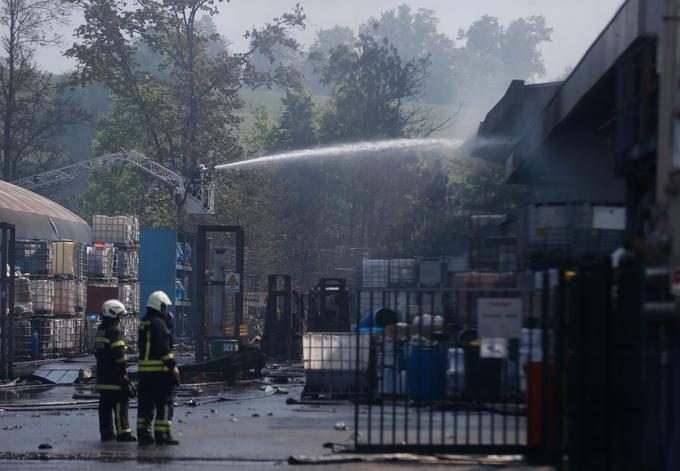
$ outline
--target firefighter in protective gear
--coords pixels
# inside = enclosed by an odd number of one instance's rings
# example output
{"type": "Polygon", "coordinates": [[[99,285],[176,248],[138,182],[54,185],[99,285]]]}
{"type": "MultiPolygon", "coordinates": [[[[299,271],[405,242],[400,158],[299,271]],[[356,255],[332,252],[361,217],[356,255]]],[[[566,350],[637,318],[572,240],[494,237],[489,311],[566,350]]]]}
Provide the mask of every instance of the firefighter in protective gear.
{"type": "Polygon", "coordinates": [[[129,398],[129,381],[127,375],[127,365],[126,346],[118,326],[121,315],[126,313],[124,305],[116,299],[111,299],[103,303],[101,313],[101,322],[96,333],[95,346],[95,354],[97,362],[97,380],[96,389],[100,395],[98,411],[100,432],[102,441],[118,440],[124,442],[138,440],[132,433],[128,420],[129,398]],[[114,431],[114,421],[112,415],[115,419],[115,434],[114,431]]]}
{"type": "Polygon", "coordinates": [[[166,322],[168,310],[172,303],[167,294],[161,291],[155,291],[148,297],[146,314],[140,322],[139,335],[139,400],[137,427],[139,445],[160,444],[177,445],[178,441],[173,438],[171,432],[171,422],[173,404],[172,391],[179,378],[179,373],[172,350],[171,337],[166,322]]]}

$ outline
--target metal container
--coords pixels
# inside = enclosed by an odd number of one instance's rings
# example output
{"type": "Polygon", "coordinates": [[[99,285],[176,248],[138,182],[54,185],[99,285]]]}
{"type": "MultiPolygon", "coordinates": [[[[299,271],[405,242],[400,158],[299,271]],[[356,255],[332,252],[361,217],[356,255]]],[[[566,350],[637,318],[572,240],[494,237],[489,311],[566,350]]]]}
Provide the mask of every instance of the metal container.
{"type": "Polygon", "coordinates": [[[87,251],[88,263],[88,271],[87,276],[92,278],[101,279],[111,279],[117,274],[117,267],[116,248],[110,245],[98,244],[92,247],[88,247],[87,251]]]}
{"type": "Polygon", "coordinates": [[[416,259],[391,259],[389,267],[389,286],[410,286],[416,283],[416,259]]]}
{"type": "Polygon", "coordinates": [[[238,351],[238,340],[212,340],[211,343],[211,355],[212,359],[220,358],[231,354],[238,351]]]}
{"type": "Polygon", "coordinates": [[[138,219],[134,216],[114,216],[94,215],[92,224],[93,240],[96,242],[103,242],[129,245],[133,245],[139,242],[140,235],[138,219]]]}
{"type": "Polygon", "coordinates": [[[127,314],[120,319],[119,326],[122,337],[126,344],[128,352],[136,352],[138,349],[138,340],[139,322],[140,320],[137,314],[127,314]]]}
{"type": "Polygon", "coordinates": [[[136,248],[129,249],[119,248],[117,252],[117,275],[119,279],[137,279],[139,275],[139,250],[136,248]]]}
{"type": "Polygon", "coordinates": [[[14,351],[15,359],[21,360],[31,358],[32,354],[32,322],[30,318],[16,318],[18,319],[13,319],[12,332],[14,339],[14,351]]]}
{"type": "Polygon", "coordinates": [[[320,395],[345,396],[357,391],[357,386],[361,390],[365,390],[369,388],[368,374],[371,351],[371,338],[370,334],[335,333],[312,333],[303,335],[303,362],[306,378],[304,395],[320,395]],[[357,385],[357,375],[361,381],[357,385]]]}
{"type": "Polygon", "coordinates": [[[33,314],[33,298],[30,280],[26,277],[22,276],[17,276],[15,279],[15,284],[14,315],[20,316],[31,315],[33,314]]]}
{"type": "Polygon", "coordinates": [[[52,280],[38,279],[40,280],[31,280],[30,284],[32,295],[32,304],[34,313],[41,314],[49,314],[54,312],[55,296],[55,282],[52,280]]]}
{"type": "Polygon", "coordinates": [[[363,260],[362,265],[362,286],[366,288],[380,288],[389,286],[389,260],[363,260]]]}
{"type": "Polygon", "coordinates": [[[76,312],[77,284],[76,280],[68,279],[64,280],[56,280],[54,283],[55,292],[54,305],[54,312],[58,314],[69,315],[74,315],[76,312]]]}
{"type": "Polygon", "coordinates": [[[308,333],[303,336],[303,362],[305,370],[354,371],[357,366],[357,339],[359,339],[358,364],[360,371],[368,368],[370,349],[370,335],[366,334],[340,333],[308,333]]]}
{"type": "Polygon", "coordinates": [[[15,244],[15,264],[18,270],[24,274],[29,274],[33,276],[42,276],[52,274],[52,268],[53,258],[50,243],[46,241],[17,240],[15,244]]]}
{"type": "Polygon", "coordinates": [[[624,208],[615,206],[586,204],[553,204],[549,205],[529,205],[519,209],[518,245],[521,257],[527,260],[533,260],[537,258],[560,259],[572,258],[587,255],[609,254],[622,245],[626,225],[624,208]]]}
{"type": "Polygon", "coordinates": [[[118,287],[118,294],[117,298],[123,303],[129,313],[140,313],[140,284],[135,282],[131,283],[121,283],[118,287]]]}

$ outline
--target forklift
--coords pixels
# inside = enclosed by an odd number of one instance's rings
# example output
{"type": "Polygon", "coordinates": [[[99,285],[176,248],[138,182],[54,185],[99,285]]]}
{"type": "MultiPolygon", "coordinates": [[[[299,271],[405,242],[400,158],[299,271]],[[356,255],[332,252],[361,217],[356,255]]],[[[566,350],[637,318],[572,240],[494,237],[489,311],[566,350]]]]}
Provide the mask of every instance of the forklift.
{"type": "Polygon", "coordinates": [[[337,278],[321,278],[317,286],[310,291],[309,298],[307,323],[309,332],[350,332],[349,300],[349,293],[347,288],[345,279],[337,278]]]}
{"type": "Polygon", "coordinates": [[[284,361],[297,361],[301,359],[302,353],[303,315],[301,298],[298,293],[292,291],[291,276],[282,274],[273,274],[268,276],[268,290],[262,348],[264,353],[269,357],[284,361]]]}

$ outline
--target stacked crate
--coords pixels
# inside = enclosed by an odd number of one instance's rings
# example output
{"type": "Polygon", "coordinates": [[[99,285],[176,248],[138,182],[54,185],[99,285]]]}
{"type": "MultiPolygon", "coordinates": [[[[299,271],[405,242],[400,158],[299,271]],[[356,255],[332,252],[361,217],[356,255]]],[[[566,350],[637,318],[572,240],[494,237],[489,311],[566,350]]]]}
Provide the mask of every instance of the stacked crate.
{"type": "Polygon", "coordinates": [[[125,306],[128,314],[122,318],[120,323],[124,339],[130,351],[135,349],[140,312],[140,287],[138,275],[139,271],[139,230],[138,219],[133,216],[110,216],[96,215],[93,218],[93,239],[95,243],[92,249],[97,261],[91,264],[93,272],[98,276],[89,284],[88,291],[96,294],[98,305],[92,306],[87,312],[98,312],[101,302],[110,298],[118,298],[125,306]]]}
{"type": "Polygon", "coordinates": [[[16,242],[16,295],[14,327],[15,354],[18,359],[27,358],[40,358],[77,355],[84,351],[84,312],[86,300],[85,283],[86,249],[83,244],[67,241],[56,241],[22,240],[16,242]]]}

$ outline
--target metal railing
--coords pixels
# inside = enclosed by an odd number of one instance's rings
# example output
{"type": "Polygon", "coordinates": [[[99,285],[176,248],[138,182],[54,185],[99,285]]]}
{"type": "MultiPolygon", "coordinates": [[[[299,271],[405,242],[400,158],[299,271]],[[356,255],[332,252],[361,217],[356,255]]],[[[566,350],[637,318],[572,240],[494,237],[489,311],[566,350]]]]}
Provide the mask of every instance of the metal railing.
{"type": "Polygon", "coordinates": [[[373,288],[359,290],[354,332],[358,340],[351,345],[358,350],[355,355],[353,398],[355,402],[354,447],[361,452],[477,453],[555,456],[555,449],[561,447],[559,409],[563,358],[561,338],[563,275],[558,269],[536,273],[534,284],[524,289],[502,288],[381,289],[373,288]],[[487,305],[508,306],[513,331],[489,335],[487,305]],[[385,308],[396,314],[391,320],[385,308]]]}

